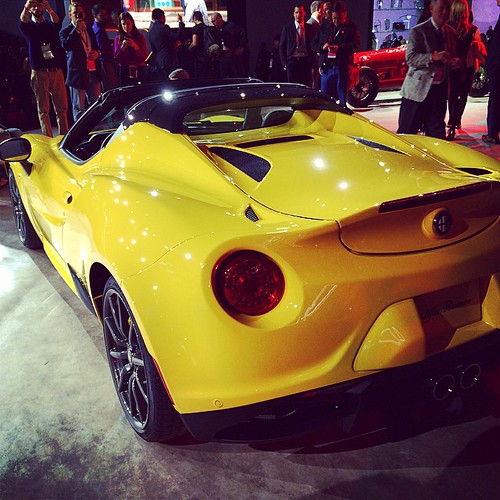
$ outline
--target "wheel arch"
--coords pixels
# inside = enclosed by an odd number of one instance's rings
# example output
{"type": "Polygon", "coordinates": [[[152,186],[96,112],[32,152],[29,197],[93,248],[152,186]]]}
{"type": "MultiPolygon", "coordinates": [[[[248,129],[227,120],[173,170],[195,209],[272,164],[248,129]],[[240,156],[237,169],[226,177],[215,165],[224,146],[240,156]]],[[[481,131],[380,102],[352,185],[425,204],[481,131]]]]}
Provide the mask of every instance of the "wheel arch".
{"type": "Polygon", "coordinates": [[[107,281],[113,274],[103,264],[96,262],[91,267],[89,274],[89,290],[91,299],[94,305],[95,310],[100,319],[102,319],[103,305],[103,295],[105,286],[107,281]]]}

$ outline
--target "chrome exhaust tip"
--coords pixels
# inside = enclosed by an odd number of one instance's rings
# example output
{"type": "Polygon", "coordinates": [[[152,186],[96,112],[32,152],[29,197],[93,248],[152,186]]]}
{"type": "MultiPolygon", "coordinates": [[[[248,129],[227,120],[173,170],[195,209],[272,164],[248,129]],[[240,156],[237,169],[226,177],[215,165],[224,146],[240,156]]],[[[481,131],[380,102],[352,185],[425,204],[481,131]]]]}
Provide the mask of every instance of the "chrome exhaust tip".
{"type": "Polygon", "coordinates": [[[481,375],[481,368],[479,364],[473,363],[464,368],[461,372],[460,377],[460,387],[465,390],[472,388],[479,380],[481,375]]]}
{"type": "Polygon", "coordinates": [[[451,374],[444,374],[438,380],[431,379],[432,387],[432,395],[434,399],[438,401],[442,401],[446,399],[451,396],[454,390],[456,385],[456,381],[455,377],[451,374]]]}

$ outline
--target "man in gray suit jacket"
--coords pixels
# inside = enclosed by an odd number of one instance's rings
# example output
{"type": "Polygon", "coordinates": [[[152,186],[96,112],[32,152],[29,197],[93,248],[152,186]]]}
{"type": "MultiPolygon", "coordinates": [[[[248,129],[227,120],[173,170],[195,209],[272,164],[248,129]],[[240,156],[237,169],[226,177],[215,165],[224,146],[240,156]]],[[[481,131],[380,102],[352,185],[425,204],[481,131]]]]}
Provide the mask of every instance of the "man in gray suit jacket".
{"type": "Polygon", "coordinates": [[[451,0],[431,0],[430,7],[431,17],[426,21],[417,25],[410,31],[406,57],[409,68],[401,90],[402,100],[400,109],[398,133],[405,133],[416,134],[420,128],[428,135],[439,138],[445,138],[445,120],[448,90],[448,68],[456,67],[459,63],[456,50],[456,42],[457,36],[455,30],[446,23],[449,17],[451,0]]]}

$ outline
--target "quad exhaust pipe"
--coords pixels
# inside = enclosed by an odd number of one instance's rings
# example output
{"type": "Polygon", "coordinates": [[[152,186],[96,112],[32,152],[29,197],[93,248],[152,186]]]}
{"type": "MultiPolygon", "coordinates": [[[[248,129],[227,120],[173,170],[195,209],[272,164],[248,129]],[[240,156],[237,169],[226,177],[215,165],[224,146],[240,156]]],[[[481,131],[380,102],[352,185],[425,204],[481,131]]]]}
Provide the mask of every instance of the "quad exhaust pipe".
{"type": "Polygon", "coordinates": [[[436,377],[431,377],[429,380],[432,397],[437,401],[443,401],[445,400],[458,390],[469,390],[479,381],[481,374],[481,366],[475,362],[466,366],[462,366],[458,367],[455,373],[446,373],[436,377]]]}

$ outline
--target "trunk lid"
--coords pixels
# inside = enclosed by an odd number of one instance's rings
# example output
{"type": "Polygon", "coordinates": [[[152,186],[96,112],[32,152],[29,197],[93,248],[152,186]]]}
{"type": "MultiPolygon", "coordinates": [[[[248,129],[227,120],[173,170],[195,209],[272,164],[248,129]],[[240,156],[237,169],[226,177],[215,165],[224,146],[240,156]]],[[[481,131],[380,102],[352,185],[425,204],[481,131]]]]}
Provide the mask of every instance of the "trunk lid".
{"type": "Polygon", "coordinates": [[[472,236],[490,226],[500,214],[500,202],[497,182],[466,173],[443,163],[392,134],[381,136],[380,143],[335,132],[323,135],[312,134],[271,138],[241,143],[235,146],[211,146],[210,151],[218,165],[233,182],[252,198],[264,205],[281,213],[299,217],[324,220],[337,220],[341,228],[341,241],[351,250],[362,253],[393,253],[417,251],[434,248],[472,236]]]}

